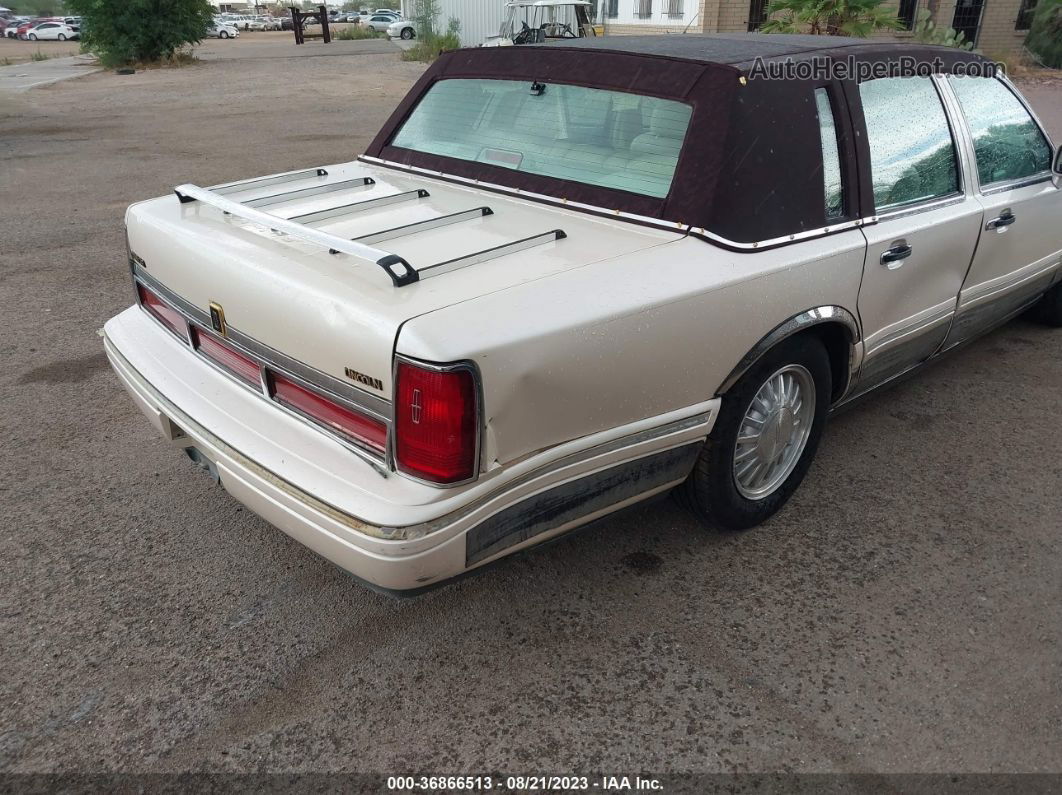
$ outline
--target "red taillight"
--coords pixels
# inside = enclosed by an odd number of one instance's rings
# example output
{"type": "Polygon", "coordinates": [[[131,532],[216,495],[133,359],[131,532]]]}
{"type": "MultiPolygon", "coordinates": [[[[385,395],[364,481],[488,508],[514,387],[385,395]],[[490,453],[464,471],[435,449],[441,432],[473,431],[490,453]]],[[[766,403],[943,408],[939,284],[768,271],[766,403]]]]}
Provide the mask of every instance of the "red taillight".
{"type": "Polygon", "coordinates": [[[475,475],[478,429],[475,380],[470,369],[437,370],[417,366],[407,362],[398,362],[395,407],[395,458],[398,469],[433,483],[453,483],[467,480],[475,475]]]}
{"type": "Polygon", "coordinates": [[[214,335],[197,328],[192,328],[193,346],[202,354],[223,368],[251,385],[259,386],[261,381],[260,376],[260,367],[258,363],[225,343],[214,335]]]}
{"type": "Polygon", "coordinates": [[[345,407],[280,375],[270,373],[271,395],[277,402],[303,414],[345,437],[380,452],[385,451],[386,441],[386,427],[384,423],[345,407]]]}
{"type": "Polygon", "coordinates": [[[165,303],[154,293],[146,288],[141,283],[136,284],[137,289],[141,304],[146,310],[167,327],[183,339],[187,339],[185,322],[182,316],[174,309],[165,303]]]}

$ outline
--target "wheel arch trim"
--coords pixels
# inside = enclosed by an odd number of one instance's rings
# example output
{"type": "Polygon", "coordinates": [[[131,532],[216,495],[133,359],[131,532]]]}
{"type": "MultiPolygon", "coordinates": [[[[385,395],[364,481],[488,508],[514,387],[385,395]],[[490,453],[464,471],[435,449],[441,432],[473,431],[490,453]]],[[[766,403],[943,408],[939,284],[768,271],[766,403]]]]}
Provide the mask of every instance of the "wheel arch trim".
{"type": "Polygon", "coordinates": [[[849,344],[849,362],[847,380],[843,389],[835,390],[835,403],[847,392],[854,374],[858,370],[861,347],[861,335],[858,321],[854,315],[843,307],[835,305],[824,305],[805,310],[789,318],[776,326],[756,343],[742,358],[718,388],[715,394],[720,395],[730,390],[739,379],[769,351],[786,339],[812,328],[826,324],[840,325],[846,330],[849,344]]]}

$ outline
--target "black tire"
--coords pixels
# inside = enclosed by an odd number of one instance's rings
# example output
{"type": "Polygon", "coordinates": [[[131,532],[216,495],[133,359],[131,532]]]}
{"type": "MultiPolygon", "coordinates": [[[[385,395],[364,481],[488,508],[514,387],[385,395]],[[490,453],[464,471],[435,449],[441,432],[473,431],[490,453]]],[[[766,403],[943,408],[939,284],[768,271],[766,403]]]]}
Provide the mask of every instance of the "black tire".
{"type": "Polygon", "coordinates": [[[679,500],[701,520],[713,526],[728,530],[742,530],[761,524],[782,508],[802,481],[814,457],[825,425],[832,389],[830,360],[823,343],[814,335],[802,334],[784,341],[766,354],[723,396],[720,414],[688,480],[675,492],[679,500]],[[815,388],[815,409],[810,430],[804,449],[791,472],[770,494],[758,499],[749,499],[739,492],[734,473],[734,460],[738,434],[745,414],[760,388],[776,373],[788,365],[800,365],[811,374],[815,388]]]}
{"type": "Polygon", "coordinates": [[[60,33],[59,35],[58,33],[58,40],[61,41],[66,41],[66,37],[65,34],[60,33]]]}
{"type": "Polygon", "coordinates": [[[27,40],[36,41],[38,37],[34,33],[30,33],[27,40]]]}
{"type": "Polygon", "coordinates": [[[1062,282],[1050,289],[1030,311],[1031,318],[1050,327],[1062,327],[1062,282]]]}
{"type": "Polygon", "coordinates": [[[224,39],[225,39],[229,38],[229,34],[225,31],[220,31],[219,34],[219,38],[224,39]]]}
{"type": "Polygon", "coordinates": [[[404,40],[410,40],[414,38],[414,33],[413,29],[409,28],[404,28],[401,32],[400,37],[404,40]]]}

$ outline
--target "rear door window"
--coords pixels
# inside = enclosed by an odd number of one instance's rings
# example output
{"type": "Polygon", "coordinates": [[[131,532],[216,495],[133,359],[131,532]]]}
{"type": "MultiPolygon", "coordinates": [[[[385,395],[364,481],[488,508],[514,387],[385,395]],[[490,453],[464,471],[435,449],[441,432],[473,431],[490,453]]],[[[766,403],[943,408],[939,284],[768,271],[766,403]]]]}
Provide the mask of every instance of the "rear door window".
{"type": "Polygon", "coordinates": [[[959,192],[959,182],[956,151],[942,102],[930,77],[879,78],[859,84],[859,88],[869,143],[874,200],[878,212],[931,200],[959,192]]]}
{"type": "Polygon", "coordinates": [[[1025,178],[1051,171],[1051,149],[1043,133],[1018,98],[998,78],[972,77],[950,77],[950,84],[954,90],[967,123],[973,136],[979,179],[982,186],[1025,178]]]}

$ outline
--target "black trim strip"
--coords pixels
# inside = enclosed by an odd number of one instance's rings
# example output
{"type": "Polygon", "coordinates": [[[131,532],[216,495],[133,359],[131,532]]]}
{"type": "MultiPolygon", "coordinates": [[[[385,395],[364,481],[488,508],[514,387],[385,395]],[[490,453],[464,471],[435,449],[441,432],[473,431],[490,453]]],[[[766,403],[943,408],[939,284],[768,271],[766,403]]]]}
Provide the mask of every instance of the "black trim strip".
{"type": "Polygon", "coordinates": [[[510,506],[468,531],[466,535],[466,567],[475,564],[536,536],[626,500],[685,477],[692,468],[702,446],[699,441],[621,464],[559,486],[510,506]]]}

